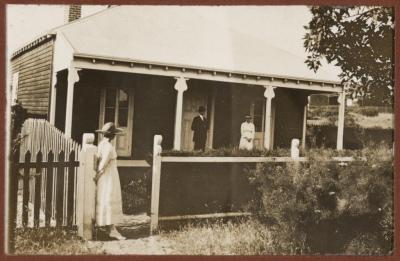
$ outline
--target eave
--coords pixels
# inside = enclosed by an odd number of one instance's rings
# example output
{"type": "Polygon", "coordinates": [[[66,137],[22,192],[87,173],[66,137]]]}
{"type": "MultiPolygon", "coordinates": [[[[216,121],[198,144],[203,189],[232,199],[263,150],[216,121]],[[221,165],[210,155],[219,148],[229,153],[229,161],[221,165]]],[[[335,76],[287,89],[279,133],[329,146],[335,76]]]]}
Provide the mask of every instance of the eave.
{"type": "Polygon", "coordinates": [[[54,33],[50,33],[41,36],[32,41],[20,48],[11,55],[11,60],[12,60],[21,55],[29,51],[46,42],[55,38],[56,34],[54,33]]]}
{"type": "Polygon", "coordinates": [[[277,75],[235,71],[229,71],[213,68],[207,68],[188,66],[170,63],[162,63],[156,62],[117,58],[75,53],[74,56],[74,66],[78,68],[87,69],[104,70],[124,72],[175,77],[186,77],[190,79],[196,79],[236,83],[254,85],[261,85],[265,86],[270,85],[277,87],[289,88],[307,90],[312,90],[324,92],[343,92],[343,86],[341,82],[329,81],[324,81],[306,78],[277,75]]]}

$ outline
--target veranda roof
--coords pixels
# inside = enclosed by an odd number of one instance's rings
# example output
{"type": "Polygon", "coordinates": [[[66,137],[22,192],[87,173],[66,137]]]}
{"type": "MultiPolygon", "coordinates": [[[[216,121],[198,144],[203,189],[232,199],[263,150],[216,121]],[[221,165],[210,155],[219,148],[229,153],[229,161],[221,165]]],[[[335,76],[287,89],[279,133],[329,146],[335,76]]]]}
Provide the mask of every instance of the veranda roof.
{"type": "MultiPolygon", "coordinates": [[[[75,54],[123,60],[129,59],[151,63],[182,66],[252,74],[256,74],[334,82],[340,82],[338,77],[321,69],[316,73],[308,69],[304,62],[305,58],[300,55],[295,55],[268,44],[265,40],[252,37],[234,30],[230,27],[229,22],[222,17],[215,17],[203,7],[183,7],[129,6],[117,6],[57,28],[55,32],[62,32],[73,48],[75,54]]],[[[285,30],[278,23],[275,30],[285,30]]]]}

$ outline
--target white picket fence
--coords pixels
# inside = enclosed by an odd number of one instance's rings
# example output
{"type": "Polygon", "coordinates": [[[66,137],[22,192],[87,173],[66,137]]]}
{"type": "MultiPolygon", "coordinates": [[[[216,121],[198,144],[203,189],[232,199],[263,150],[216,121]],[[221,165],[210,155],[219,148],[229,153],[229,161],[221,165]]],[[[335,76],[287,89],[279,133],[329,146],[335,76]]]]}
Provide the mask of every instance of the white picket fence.
{"type": "MultiPolygon", "coordinates": [[[[54,153],[56,162],[58,159],[56,156],[63,150],[67,158],[71,151],[75,151],[75,159],[78,160],[79,154],[81,148],[80,144],[70,138],[67,138],[62,131],[61,131],[47,121],[43,119],[27,119],[24,123],[21,130],[22,139],[20,149],[20,157],[24,157],[24,156],[27,151],[31,151],[31,155],[37,155],[38,152],[41,151],[43,155],[43,160],[47,160],[47,155],[50,150],[54,153]]],[[[21,158],[19,159],[22,161],[25,159],[21,158]]]]}
{"type": "MultiPolygon", "coordinates": [[[[31,162],[36,162],[36,156],[40,150],[42,154],[43,163],[48,161],[48,154],[51,150],[53,153],[55,162],[59,161],[59,154],[63,151],[65,156],[64,160],[68,161],[70,153],[73,151],[75,154],[75,160],[79,161],[79,154],[81,150],[81,145],[72,139],[65,136],[63,132],[51,124],[47,120],[41,119],[36,119],[30,118],[25,121],[22,127],[21,131],[20,158],[20,162],[24,162],[26,153],[28,150],[31,154],[31,162]]],[[[41,178],[41,209],[45,209],[46,201],[46,196],[45,185],[47,181],[47,174],[45,169],[43,168],[41,178]]],[[[53,195],[56,195],[58,189],[63,189],[63,193],[67,196],[68,180],[68,175],[64,175],[64,188],[57,188],[57,173],[54,173],[52,190],[53,188],[53,195]]],[[[31,169],[31,176],[29,184],[29,198],[30,202],[34,202],[35,188],[35,170],[31,169]]],[[[67,206],[66,199],[69,197],[65,196],[64,199],[63,206],[65,215],[64,220],[66,220],[67,206]]],[[[55,203],[52,201],[52,216],[55,216],[55,203]]],[[[75,182],[77,173],[75,172],[75,182]]],[[[76,195],[74,195],[74,200],[75,202],[76,195]]],[[[76,184],[73,185],[76,189],[76,184]]]]}

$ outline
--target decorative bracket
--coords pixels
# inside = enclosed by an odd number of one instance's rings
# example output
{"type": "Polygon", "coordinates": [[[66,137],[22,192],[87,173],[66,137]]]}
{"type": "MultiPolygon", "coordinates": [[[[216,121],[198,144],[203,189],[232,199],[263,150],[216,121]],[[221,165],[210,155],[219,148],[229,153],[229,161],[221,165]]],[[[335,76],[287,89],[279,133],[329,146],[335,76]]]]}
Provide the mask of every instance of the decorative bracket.
{"type": "Polygon", "coordinates": [[[182,77],[175,77],[176,81],[177,80],[175,84],[174,89],[178,91],[179,92],[183,92],[187,90],[188,88],[186,81],[189,80],[185,78],[181,76],[182,77]]]}
{"type": "Polygon", "coordinates": [[[162,145],[161,147],[162,142],[162,138],[163,139],[161,135],[155,135],[154,137],[154,141],[153,154],[156,156],[160,156],[162,151],[162,145]]]}
{"type": "Polygon", "coordinates": [[[79,71],[80,71],[82,70],[71,66],[68,70],[68,83],[74,84],[75,83],[79,81],[80,79],[79,75],[79,71]]]}
{"type": "Polygon", "coordinates": [[[264,97],[270,100],[274,98],[275,96],[275,94],[274,89],[277,88],[270,85],[264,86],[265,88],[264,97]]]}

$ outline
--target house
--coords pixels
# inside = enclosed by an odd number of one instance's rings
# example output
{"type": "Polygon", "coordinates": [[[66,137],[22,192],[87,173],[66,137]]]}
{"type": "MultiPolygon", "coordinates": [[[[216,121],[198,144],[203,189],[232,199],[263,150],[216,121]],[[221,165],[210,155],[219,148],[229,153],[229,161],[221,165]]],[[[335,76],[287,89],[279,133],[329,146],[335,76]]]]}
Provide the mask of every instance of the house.
{"type": "Polygon", "coordinates": [[[344,106],[344,89],[337,77],[320,71],[315,73],[307,69],[303,59],[270,45],[264,41],[236,31],[230,27],[225,20],[209,16],[206,8],[196,7],[114,6],[93,15],[78,19],[49,31],[13,53],[11,60],[14,88],[22,105],[31,114],[48,120],[75,140],[80,141],[83,133],[93,132],[106,122],[113,121],[126,132],[116,138],[116,146],[119,157],[127,159],[144,159],[152,150],[153,135],[160,134],[164,136],[163,149],[189,150],[193,148],[190,125],[200,105],[206,106],[209,122],[208,149],[238,144],[240,136],[240,125],[247,113],[253,115],[256,128],[255,147],[263,148],[289,147],[293,138],[305,140],[306,118],[306,105],[311,94],[338,94],[340,102],[337,148],[342,149],[344,106]]]}
{"type": "Polygon", "coordinates": [[[314,94],[309,96],[309,103],[307,103],[311,106],[323,106],[336,105],[337,103],[338,94],[334,94],[328,93],[330,94],[326,94],[322,93],[324,94],[314,94]]]}

